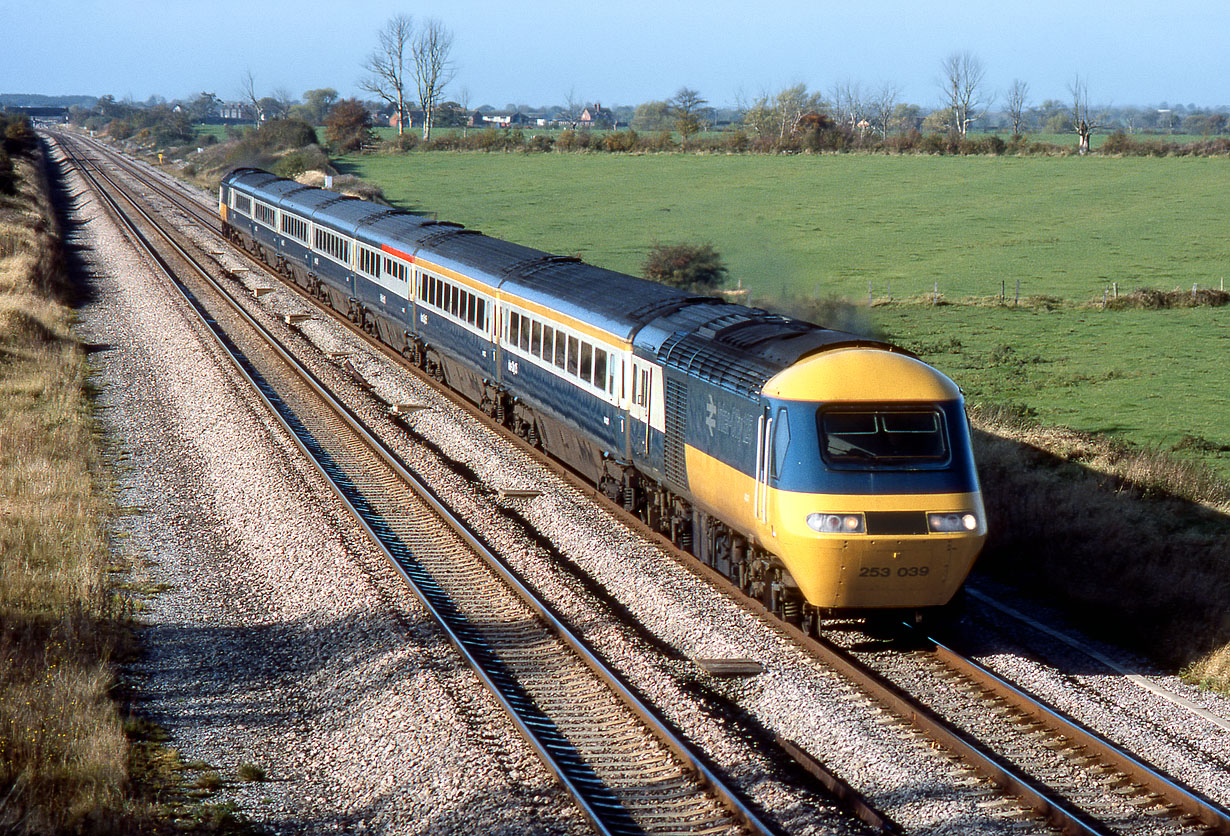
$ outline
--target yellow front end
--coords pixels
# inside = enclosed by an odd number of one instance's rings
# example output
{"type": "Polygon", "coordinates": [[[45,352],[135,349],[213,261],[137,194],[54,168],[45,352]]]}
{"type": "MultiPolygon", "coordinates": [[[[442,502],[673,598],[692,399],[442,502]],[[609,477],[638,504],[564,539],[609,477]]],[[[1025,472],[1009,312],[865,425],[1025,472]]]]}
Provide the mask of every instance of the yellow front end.
{"type": "Polygon", "coordinates": [[[979,493],[928,495],[822,495],[769,491],[770,524],[763,531],[763,546],[780,558],[808,602],[818,607],[840,609],[877,608],[919,608],[943,605],[951,600],[966,578],[986,538],[985,517],[979,493]],[[864,514],[880,510],[959,513],[973,511],[979,521],[976,529],[970,532],[892,535],[816,533],[807,525],[806,518],[818,509],[837,514],[864,514]]]}

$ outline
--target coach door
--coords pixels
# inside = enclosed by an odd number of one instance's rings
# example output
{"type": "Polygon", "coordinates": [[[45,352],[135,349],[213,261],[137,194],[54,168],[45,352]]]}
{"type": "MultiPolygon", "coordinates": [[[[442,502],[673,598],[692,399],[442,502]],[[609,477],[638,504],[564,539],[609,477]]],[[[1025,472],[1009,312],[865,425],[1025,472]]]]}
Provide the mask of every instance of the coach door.
{"type": "Polygon", "coordinates": [[[773,420],[771,416],[770,407],[766,406],[758,419],[757,438],[757,456],[756,460],[754,510],[757,521],[767,524],[769,517],[768,505],[769,495],[769,473],[771,461],[772,447],[773,420]]]}

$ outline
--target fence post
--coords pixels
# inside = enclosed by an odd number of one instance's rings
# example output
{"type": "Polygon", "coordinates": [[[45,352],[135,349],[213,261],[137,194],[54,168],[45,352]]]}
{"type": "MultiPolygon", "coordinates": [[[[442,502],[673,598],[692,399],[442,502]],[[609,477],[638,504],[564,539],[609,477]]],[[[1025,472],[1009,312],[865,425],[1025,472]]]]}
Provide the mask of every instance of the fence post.
{"type": "Polygon", "coordinates": [[[938,281],[934,282],[933,297],[933,306],[938,306],[938,281]]]}
{"type": "Polygon", "coordinates": [[[1020,281],[1019,277],[1016,281],[1016,293],[1014,302],[1014,306],[1019,305],[1020,289],[1020,281]]]}

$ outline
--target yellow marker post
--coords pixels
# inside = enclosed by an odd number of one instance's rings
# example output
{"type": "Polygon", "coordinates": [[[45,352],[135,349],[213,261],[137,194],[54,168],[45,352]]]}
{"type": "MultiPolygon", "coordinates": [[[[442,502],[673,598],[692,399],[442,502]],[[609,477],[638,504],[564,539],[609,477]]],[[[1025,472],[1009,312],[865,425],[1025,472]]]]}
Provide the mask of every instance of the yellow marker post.
{"type": "Polygon", "coordinates": [[[158,155],[160,166],[163,162],[163,153],[160,152],[158,155]]]}

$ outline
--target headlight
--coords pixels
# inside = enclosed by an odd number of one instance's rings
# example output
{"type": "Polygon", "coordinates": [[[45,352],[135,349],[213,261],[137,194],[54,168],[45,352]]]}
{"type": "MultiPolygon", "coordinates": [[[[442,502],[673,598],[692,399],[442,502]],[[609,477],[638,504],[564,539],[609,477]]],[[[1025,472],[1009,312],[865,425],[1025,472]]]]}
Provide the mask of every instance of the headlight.
{"type": "Polygon", "coordinates": [[[843,513],[830,513],[816,512],[808,515],[806,519],[807,525],[813,530],[819,533],[841,533],[848,534],[863,533],[865,529],[863,514],[843,513]]]}
{"type": "Polygon", "coordinates": [[[978,528],[979,522],[977,515],[971,512],[951,512],[947,513],[931,513],[927,515],[929,530],[933,533],[972,532],[978,528]]]}

